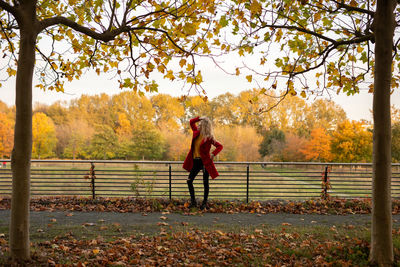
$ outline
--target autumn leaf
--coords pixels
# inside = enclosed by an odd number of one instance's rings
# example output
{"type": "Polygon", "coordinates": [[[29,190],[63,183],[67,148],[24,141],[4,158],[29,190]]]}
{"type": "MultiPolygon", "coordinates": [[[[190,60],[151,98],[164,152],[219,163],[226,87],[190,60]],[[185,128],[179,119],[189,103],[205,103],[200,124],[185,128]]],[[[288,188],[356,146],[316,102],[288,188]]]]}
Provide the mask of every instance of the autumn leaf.
{"type": "Polygon", "coordinates": [[[262,7],[260,3],[256,0],[252,0],[251,4],[250,5],[250,9],[252,16],[259,15],[261,13],[262,9],[262,7]]]}
{"type": "Polygon", "coordinates": [[[186,64],[186,59],[182,59],[179,61],[179,65],[181,66],[182,69],[186,64]]]}

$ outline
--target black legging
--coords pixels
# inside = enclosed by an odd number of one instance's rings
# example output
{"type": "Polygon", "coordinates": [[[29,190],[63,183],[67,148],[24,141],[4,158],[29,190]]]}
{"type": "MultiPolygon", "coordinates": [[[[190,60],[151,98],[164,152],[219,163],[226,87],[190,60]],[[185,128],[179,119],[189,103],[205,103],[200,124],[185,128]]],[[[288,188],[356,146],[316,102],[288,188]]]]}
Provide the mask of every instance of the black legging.
{"type": "Polygon", "coordinates": [[[193,166],[188,177],[187,182],[191,198],[191,202],[194,203],[196,202],[195,197],[195,193],[193,185],[193,182],[200,170],[203,170],[203,174],[204,194],[204,198],[203,202],[207,202],[209,191],[209,174],[206,169],[205,169],[203,164],[201,158],[195,158],[193,161],[193,166]]]}

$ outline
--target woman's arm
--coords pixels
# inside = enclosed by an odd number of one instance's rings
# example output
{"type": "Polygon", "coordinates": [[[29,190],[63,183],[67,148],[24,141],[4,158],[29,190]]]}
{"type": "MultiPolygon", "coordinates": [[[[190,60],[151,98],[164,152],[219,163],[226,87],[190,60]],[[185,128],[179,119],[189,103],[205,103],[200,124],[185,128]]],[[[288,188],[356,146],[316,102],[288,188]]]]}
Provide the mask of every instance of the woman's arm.
{"type": "Polygon", "coordinates": [[[215,149],[212,153],[212,155],[216,156],[223,148],[223,145],[218,142],[215,140],[213,140],[212,143],[216,148],[215,149]]]}
{"type": "Polygon", "coordinates": [[[197,131],[198,129],[196,124],[199,120],[200,122],[200,117],[196,117],[190,120],[190,126],[192,130],[193,131],[197,131]]]}

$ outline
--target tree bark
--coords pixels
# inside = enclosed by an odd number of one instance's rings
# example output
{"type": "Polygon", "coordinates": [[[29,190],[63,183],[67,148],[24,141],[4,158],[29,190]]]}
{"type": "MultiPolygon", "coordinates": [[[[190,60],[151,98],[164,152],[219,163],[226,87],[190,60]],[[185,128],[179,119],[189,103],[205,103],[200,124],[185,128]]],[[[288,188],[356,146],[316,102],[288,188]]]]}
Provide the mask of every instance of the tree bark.
{"type": "Polygon", "coordinates": [[[394,28],[394,9],[397,2],[393,0],[377,0],[377,8],[374,19],[375,47],[375,71],[374,84],[373,107],[374,130],[373,139],[373,169],[372,212],[371,246],[370,257],[370,262],[382,266],[392,266],[393,258],[391,192],[391,127],[390,104],[390,93],[392,72],[391,68],[392,62],[392,51],[394,28]]]}
{"type": "Polygon", "coordinates": [[[35,44],[37,35],[34,27],[35,23],[35,1],[28,1],[28,4],[21,5],[19,21],[20,31],[20,42],[16,81],[16,116],[14,142],[14,147],[12,153],[12,173],[13,177],[12,190],[10,232],[10,249],[11,257],[15,260],[22,261],[30,258],[29,225],[30,180],[30,173],[32,146],[32,81],[35,62],[35,44]]]}

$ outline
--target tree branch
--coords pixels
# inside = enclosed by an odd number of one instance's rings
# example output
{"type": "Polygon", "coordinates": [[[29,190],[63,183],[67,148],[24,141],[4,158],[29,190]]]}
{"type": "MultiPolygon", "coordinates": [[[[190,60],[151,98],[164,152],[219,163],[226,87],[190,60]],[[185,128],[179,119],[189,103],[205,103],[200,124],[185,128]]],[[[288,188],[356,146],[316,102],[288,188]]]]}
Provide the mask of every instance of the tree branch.
{"type": "Polygon", "coordinates": [[[6,2],[2,0],[0,0],[0,8],[5,10],[6,11],[10,13],[15,17],[19,16],[18,15],[17,9],[13,6],[10,5],[6,2]]]}
{"type": "Polygon", "coordinates": [[[43,20],[44,21],[39,22],[39,32],[49,27],[59,24],[61,24],[71,28],[94,39],[99,40],[106,42],[113,40],[116,36],[123,32],[127,32],[131,29],[126,25],[114,30],[108,31],[110,30],[104,31],[106,32],[99,33],[77,23],[64,17],[60,16],[57,17],[51,18],[43,20]]]}
{"type": "Polygon", "coordinates": [[[373,17],[374,17],[375,13],[374,11],[367,10],[360,8],[351,6],[346,4],[345,5],[343,1],[338,2],[340,1],[333,0],[338,6],[339,8],[343,8],[347,10],[348,11],[355,11],[360,13],[367,14],[373,17]]]}

